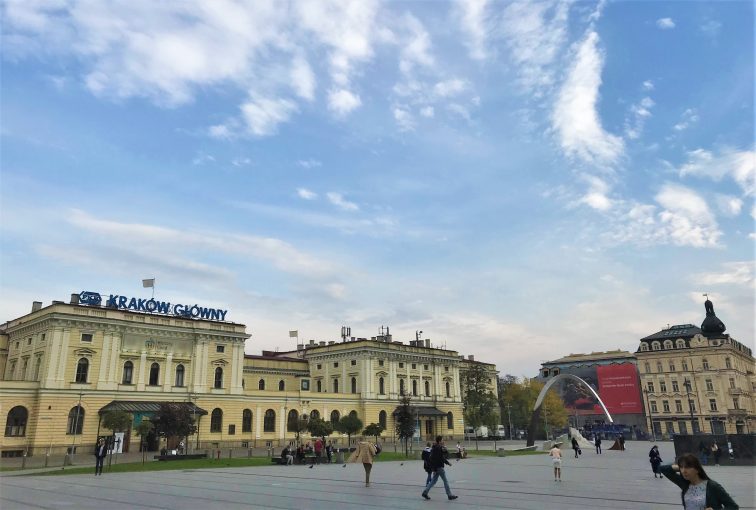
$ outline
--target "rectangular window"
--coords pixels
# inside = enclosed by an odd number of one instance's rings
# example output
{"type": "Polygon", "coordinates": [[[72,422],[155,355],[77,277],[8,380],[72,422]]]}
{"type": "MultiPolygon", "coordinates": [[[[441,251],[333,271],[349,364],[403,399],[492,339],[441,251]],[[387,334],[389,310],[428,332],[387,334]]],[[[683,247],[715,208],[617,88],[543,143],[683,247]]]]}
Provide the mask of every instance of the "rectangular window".
{"type": "Polygon", "coordinates": [[[682,370],[684,371],[688,371],[688,364],[686,360],[683,360],[682,363],[682,370]]]}
{"type": "Polygon", "coordinates": [[[228,424],[228,435],[235,435],[235,426],[234,424],[230,424],[229,426],[228,424]]]}
{"type": "Polygon", "coordinates": [[[729,382],[730,388],[736,388],[735,381],[735,379],[733,378],[729,378],[729,382]]]}
{"type": "Polygon", "coordinates": [[[648,381],[650,382],[647,382],[647,387],[648,391],[652,393],[656,390],[654,388],[654,384],[652,381],[648,381]]]}
{"type": "Polygon", "coordinates": [[[646,373],[650,373],[651,371],[650,363],[646,362],[644,364],[644,369],[646,373]]]}
{"type": "Polygon", "coordinates": [[[705,358],[702,363],[703,369],[704,370],[709,370],[710,368],[709,363],[705,358]]]}
{"type": "Polygon", "coordinates": [[[318,370],[322,369],[322,365],[321,364],[317,364],[316,367],[318,370]]]}
{"type": "Polygon", "coordinates": [[[82,333],[81,336],[81,341],[84,342],[92,342],[93,338],[93,335],[90,333],[82,333]]]}
{"type": "Polygon", "coordinates": [[[665,400],[662,401],[663,408],[663,412],[667,413],[671,412],[670,411],[669,401],[665,400]]]}
{"type": "Polygon", "coordinates": [[[718,410],[717,406],[716,399],[709,399],[710,409],[712,411],[716,411],[718,410]]]}
{"type": "Polygon", "coordinates": [[[309,379],[302,379],[301,382],[301,389],[304,391],[309,391],[310,389],[310,383],[309,379]]]}
{"type": "Polygon", "coordinates": [[[674,426],[673,422],[667,422],[665,423],[666,427],[666,432],[671,435],[674,434],[674,426]]]}
{"type": "Polygon", "coordinates": [[[676,371],[675,370],[675,365],[673,361],[670,361],[669,364],[669,370],[672,372],[676,371]]]}
{"type": "Polygon", "coordinates": [[[691,400],[689,400],[689,403],[690,411],[694,413],[696,412],[696,408],[695,401],[691,400]]]}
{"type": "Polygon", "coordinates": [[[28,340],[27,345],[31,345],[32,343],[32,338],[28,338],[28,340]]]}
{"type": "Polygon", "coordinates": [[[674,380],[672,382],[672,388],[673,392],[679,392],[679,388],[678,381],[674,380]]]}
{"type": "Polygon", "coordinates": [[[356,360],[351,360],[351,366],[355,366],[356,364],[356,360]]]}
{"type": "Polygon", "coordinates": [[[399,363],[399,368],[404,368],[404,363],[402,362],[399,363]]]}
{"type": "Polygon", "coordinates": [[[651,401],[650,404],[651,409],[652,413],[658,413],[657,403],[655,401],[651,401]]]}
{"type": "Polygon", "coordinates": [[[334,362],[334,368],[338,368],[339,366],[339,362],[334,362]]]}
{"type": "Polygon", "coordinates": [[[677,413],[681,413],[683,412],[682,401],[680,400],[675,400],[675,408],[677,413]]]}
{"type": "Polygon", "coordinates": [[[43,333],[41,335],[40,341],[43,342],[45,341],[46,335],[47,334],[43,333]]]}
{"type": "Polygon", "coordinates": [[[216,352],[219,353],[224,353],[225,351],[225,345],[217,345],[216,348],[216,352]]]}
{"type": "Polygon", "coordinates": [[[378,360],[378,365],[382,367],[383,365],[384,367],[384,360],[378,360]]]}
{"type": "Polygon", "coordinates": [[[660,382],[660,391],[662,392],[666,392],[667,390],[666,382],[663,380],[661,381],[660,382]]]}
{"type": "Polygon", "coordinates": [[[739,404],[739,400],[736,396],[734,399],[733,397],[733,409],[738,410],[740,409],[739,404]]]}
{"type": "Polygon", "coordinates": [[[709,391],[714,391],[712,379],[706,379],[705,384],[706,382],[706,390],[709,391]]]}
{"type": "Polygon", "coordinates": [[[447,366],[445,366],[444,369],[445,372],[449,372],[449,367],[447,366]]]}
{"type": "Polygon", "coordinates": [[[663,366],[661,362],[657,362],[656,367],[657,368],[657,372],[662,373],[663,371],[663,366]]]}
{"type": "Polygon", "coordinates": [[[429,365],[425,364],[423,367],[424,370],[428,370],[429,369],[429,365]]]}
{"type": "Polygon", "coordinates": [[[411,367],[412,369],[416,369],[416,364],[414,363],[412,363],[411,367]]]}

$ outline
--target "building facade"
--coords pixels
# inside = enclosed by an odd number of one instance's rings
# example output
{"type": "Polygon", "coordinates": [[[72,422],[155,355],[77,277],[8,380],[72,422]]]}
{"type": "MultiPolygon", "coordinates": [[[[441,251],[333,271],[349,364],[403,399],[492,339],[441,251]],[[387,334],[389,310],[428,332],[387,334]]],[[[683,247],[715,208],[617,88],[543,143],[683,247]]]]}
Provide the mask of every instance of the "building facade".
{"type": "MultiPolygon", "coordinates": [[[[421,438],[439,435],[455,439],[463,436],[463,411],[459,375],[472,363],[480,364],[496,378],[495,366],[462,358],[457,352],[431,346],[429,339],[398,343],[388,334],[371,338],[343,338],[337,341],[300,344],[296,351],[245,356],[246,326],[224,320],[226,311],[162,303],[111,297],[104,307],[88,293],[80,293],[67,302],[57,301],[46,307],[35,301],[31,313],[5,323],[0,329],[0,411],[7,421],[0,448],[4,456],[74,451],[93,446],[98,436],[111,434],[100,425],[104,412],[121,409],[132,415],[132,427],[122,439],[125,452],[140,445],[133,428],[153,414],[162,402],[176,402],[188,406],[197,419],[198,433],[190,439],[192,448],[277,446],[295,438],[293,423],[300,417],[317,417],[334,422],[346,414],[356,414],[364,424],[379,423],[385,427],[384,438],[394,436],[394,413],[401,393],[410,394],[421,438]]],[[[159,447],[155,437],[146,439],[152,449],[159,447]]]]}
{"type": "Polygon", "coordinates": [[[690,324],[674,325],[641,339],[636,354],[647,411],[648,425],[656,437],[668,437],[674,434],[706,433],[719,434],[741,434],[754,432],[756,380],[756,366],[751,349],[725,334],[725,326],[715,315],[712,302],[707,299],[705,303],[706,316],[700,328],[690,324]]]}

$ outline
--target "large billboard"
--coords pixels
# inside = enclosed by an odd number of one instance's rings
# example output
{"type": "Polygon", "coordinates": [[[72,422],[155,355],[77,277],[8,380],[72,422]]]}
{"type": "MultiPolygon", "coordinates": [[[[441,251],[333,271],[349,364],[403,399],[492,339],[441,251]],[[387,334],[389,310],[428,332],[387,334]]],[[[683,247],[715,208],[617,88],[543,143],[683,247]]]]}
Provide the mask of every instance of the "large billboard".
{"type": "MultiPolygon", "coordinates": [[[[624,414],[639,414],[643,412],[639,382],[636,366],[631,363],[605,365],[593,365],[565,368],[561,372],[576,375],[588,383],[598,394],[612,416],[624,414]]],[[[567,408],[578,414],[604,414],[593,395],[587,389],[575,382],[568,379],[561,385],[561,394],[567,408]]]]}

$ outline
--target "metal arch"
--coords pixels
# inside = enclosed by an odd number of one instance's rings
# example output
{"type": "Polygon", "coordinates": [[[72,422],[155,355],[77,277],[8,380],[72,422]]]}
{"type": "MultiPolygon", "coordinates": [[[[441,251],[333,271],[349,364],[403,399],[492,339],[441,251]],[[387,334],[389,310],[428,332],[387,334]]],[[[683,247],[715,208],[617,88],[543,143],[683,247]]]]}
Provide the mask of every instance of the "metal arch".
{"type": "Polygon", "coordinates": [[[576,381],[581,384],[589,390],[597,400],[599,403],[610,423],[613,423],[613,420],[605,405],[596,392],[586,381],[575,375],[566,373],[564,374],[558,374],[547,382],[539,394],[533,409],[534,413],[539,409],[548,390],[557,382],[563,379],[571,379],[576,381]]]}

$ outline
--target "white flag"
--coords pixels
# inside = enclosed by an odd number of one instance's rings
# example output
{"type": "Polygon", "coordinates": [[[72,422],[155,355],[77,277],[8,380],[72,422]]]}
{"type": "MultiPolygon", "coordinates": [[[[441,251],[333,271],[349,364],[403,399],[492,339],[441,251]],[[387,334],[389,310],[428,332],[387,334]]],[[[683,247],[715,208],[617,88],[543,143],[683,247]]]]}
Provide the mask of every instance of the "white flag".
{"type": "Polygon", "coordinates": [[[151,279],[144,279],[142,280],[143,288],[154,288],[155,279],[153,278],[151,279]]]}
{"type": "Polygon", "coordinates": [[[292,331],[289,331],[289,337],[292,338],[297,338],[298,336],[298,331],[296,330],[292,331]]]}

